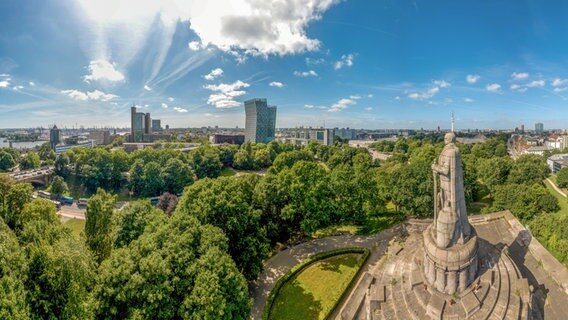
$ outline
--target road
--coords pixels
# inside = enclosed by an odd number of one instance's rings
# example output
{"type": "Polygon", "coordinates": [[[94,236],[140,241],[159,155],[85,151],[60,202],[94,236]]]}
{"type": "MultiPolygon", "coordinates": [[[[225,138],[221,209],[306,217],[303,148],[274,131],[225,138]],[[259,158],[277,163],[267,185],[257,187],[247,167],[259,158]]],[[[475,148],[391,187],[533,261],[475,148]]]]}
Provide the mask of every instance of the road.
{"type": "Polygon", "coordinates": [[[86,207],[82,206],[83,207],[78,207],[76,203],[73,203],[73,205],[62,205],[61,208],[58,213],[62,218],[69,219],[74,218],[82,220],[85,220],[85,211],[86,207]]]}

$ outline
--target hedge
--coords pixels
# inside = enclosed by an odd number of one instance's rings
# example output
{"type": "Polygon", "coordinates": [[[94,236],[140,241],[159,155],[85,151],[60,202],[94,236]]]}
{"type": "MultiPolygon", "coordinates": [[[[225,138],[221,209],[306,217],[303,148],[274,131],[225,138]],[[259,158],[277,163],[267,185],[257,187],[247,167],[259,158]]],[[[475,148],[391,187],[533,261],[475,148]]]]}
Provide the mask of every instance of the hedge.
{"type": "Polygon", "coordinates": [[[354,284],[355,280],[358,279],[363,266],[366,262],[370,255],[370,250],[366,248],[358,248],[353,247],[349,248],[342,248],[324,252],[313,255],[294,267],[277,281],[274,287],[269,294],[262,316],[262,320],[269,320],[271,309],[278,294],[283,285],[295,276],[313,263],[324,259],[343,254],[354,253],[363,254],[363,260],[357,272],[335,304],[330,310],[330,314],[334,311],[354,284]]]}

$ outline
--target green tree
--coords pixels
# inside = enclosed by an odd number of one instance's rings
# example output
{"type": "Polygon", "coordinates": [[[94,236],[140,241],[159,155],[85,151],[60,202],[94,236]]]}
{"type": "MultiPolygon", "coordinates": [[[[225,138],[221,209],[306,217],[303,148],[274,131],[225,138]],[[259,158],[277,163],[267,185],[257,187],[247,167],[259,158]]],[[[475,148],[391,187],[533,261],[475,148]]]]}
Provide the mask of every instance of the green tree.
{"type": "Polygon", "coordinates": [[[16,165],[16,162],[11,154],[3,150],[0,150],[0,171],[6,171],[10,169],[16,165]]]}
{"type": "Polygon", "coordinates": [[[54,194],[58,196],[65,194],[69,189],[65,181],[62,177],[58,176],[55,176],[51,184],[51,192],[54,194]]]}
{"type": "Polygon", "coordinates": [[[223,177],[213,180],[208,179],[200,180],[185,190],[184,194],[181,199],[176,212],[197,217],[202,224],[211,224],[222,229],[227,236],[231,244],[229,251],[235,262],[247,279],[251,280],[256,278],[262,269],[262,263],[268,252],[268,242],[265,231],[260,224],[261,211],[252,206],[252,199],[255,187],[259,179],[257,175],[249,174],[244,176],[234,177],[223,177]]]}
{"type": "Polygon", "coordinates": [[[164,184],[163,189],[168,192],[175,194],[181,193],[185,187],[193,183],[194,179],[193,173],[190,167],[177,158],[172,158],[167,161],[161,172],[161,176],[164,184]]]}
{"type": "Polygon", "coordinates": [[[114,196],[99,188],[94,196],[93,196],[88,200],[87,207],[85,214],[86,219],[85,224],[86,243],[95,256],[95,260],[100,263],[110,255],[112,244],[112,219],[115,201],[116,201],[114,196]]]}
{"type": "Polygon", "coordinates": [[[0,218],[0,251],[2,254],[0,257],[0,298],[0,319],[29,319],[31,315],[29,313],[29,307],[26,298],[26,289],[25,285],[27,269],[27,262],[24,253],[18,243],[18,240],[12,230],[0,218]]]}
{"type": "Polygon", "coordinates": [[[61,153],[56,159],[54,165],[54,173],[57,175],[65,178],[66,177],[70,174],[69,165],[70,165],[70,161],[69,156],[65,153],[61,153]]]}
{"type": "Polygon", "coordinates": [[[287,151],[289,152],[284,152],[278,155],[274,161],[272,166],[270,170],[278,172],[286,168],[291,168],[296,162],[303,161],[314,161],[313,156],[309,152],[305,151],[287,151]]]}
{"type": "Polygon", "coordinates": [[[223,165],[220,160],[219,154],[219,150],[210,146],[202,146],[197,149],[192,151],[189,156],[191,165],[194,171],[198,178],[203,178],[207,177],[214,178],[219,177],[222,169],[223,165]]]}
{"type": "Polygon", "coordinates": [[[541,183],[548,175],[550,171],[548,166],[543,158],[537,155],[523,155],[514,161],[511,167],[508,179],[508,183],[521,184],[532,185],[536,183],[541,183]]]}
{"type": "Polygon", "coordinates": [[[33,188],[31,184],[25,183],[15,183],[10,189],[7,194],[5,198],[6,205],[4,214],[3,218],[7,225],[14,230],[15,229],[20,226],[20,222],[22,210],[26,204],[30,202],[32,198],[33,188]]]}
{"type": "Polygon", "coordinates": [[[103,262],[99,269],[99,280],[93,292],[95,312],[95,318],[100,319],[237,319],[249,319],[251,305],[246,280],[238,271],[236,266],[227,253],[228,243],[221,229],[208,225],[201,225],[195,217],[176,213],[165,223],[155,230],[148,229],[128,246],[114,250],[109,259],[103,262]]]}
{"type": "Polygon", "coordinates": [[[506,183],[508,178],[509,172],[511,168],[511,164],[508,158],[500,157],[493,157],[491,158],[481,159],[478,161],[477,174],[479,178],[488,189],[490,192],[490,197],[493,198],[493,195],[497,186],[502,185],[506,183]]]}
{"type": "Polygon", "coordinates": [[[254,163],[252,147],[252,144],[249,140],[242,145],[239,150],[235,153],[233,163],[233,167],[237,169],[246,170],[252,170],[254,167],[254,163]]]}
{"type": "Polygon", "coordinates": [[[132,191],[136,194],[142,194],[145,188],[144,175],[144,164],[143,160],[139,159],[134,162],[134,163],[130,169],[129,174],[129,186],[132,191]]]}
{"type": "Polygon", "coordinates": [[[156,228],[162,221],[164,214],[154,207],[147,201],[138,201],[129,203],[126,207],[119,211],[114,216],[114,222],[115,228],[113,234],[113,247],[116,248],[126,247],[133,241],[139,238],[144,232],[147,227],[151,227],[156,228]]]}
{"type": "Polygon", "coordinates": [[[563,188],[567,188],[568,186],[568,167],[565,167],[556,173],[556,181],[559,187],[563,188]]]}
{"type": "Polygon", "coordinates": [[[143,190],[145,195],[150,196],[155,196],[161,194],[164,187],[164,181],[161,174],[161,168],[159,164],[155,162],[149,162],[144,165],[144,172],[143,176],[144,186],[143,190]]]}
{"type": "Polygon", "coordinates": [[[38,154],[35,152],[29,151],[20,161],[20,168],[21,170],[25,170],[39,168],[41,163],[38,154]]]}

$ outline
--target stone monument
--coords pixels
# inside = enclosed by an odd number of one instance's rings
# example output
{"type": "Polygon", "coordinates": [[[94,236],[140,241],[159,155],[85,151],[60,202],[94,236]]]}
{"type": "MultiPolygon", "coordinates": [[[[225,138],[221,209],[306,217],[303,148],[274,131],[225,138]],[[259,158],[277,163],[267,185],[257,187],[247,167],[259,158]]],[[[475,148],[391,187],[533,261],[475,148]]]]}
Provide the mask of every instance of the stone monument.
{"type": "Polygon", "coordinates": [[[527,278],[523,276],[509,252],[509,244],[516,245],[511,240],[515,235],[494,231],[505,228],[510,224],[489,215],[475,217],[472,221],[479,231],[471,225],[468,217],[464,193],[463,173],[459,149],[455,144],[455,134],[451,131],[445,135],[445,147],[432,166],[434,182],[434,209],[432,222],[412,219],[405,224],[409,235],[390,245],[388,255],[363,276],[339,313],[336,319],[438,319],[510,319],[523,320],[531,318],[531,294],[527,278]],[[485,236],[478,238],[478,231],[485,236]]]}
{"type": "Polygon", "coordinates": [[[423,267],[427,282],[441,292],[451,294],[462,292],[470,285],[477,275],[478,253],[477,237],[468,220],[465,202],[461,156],[455,144],[455,135],[452,131],[445,135],[445,146],[436,163],[432,165],[434,177],[434,222],[424,231],[424,260],[423,267]]]}

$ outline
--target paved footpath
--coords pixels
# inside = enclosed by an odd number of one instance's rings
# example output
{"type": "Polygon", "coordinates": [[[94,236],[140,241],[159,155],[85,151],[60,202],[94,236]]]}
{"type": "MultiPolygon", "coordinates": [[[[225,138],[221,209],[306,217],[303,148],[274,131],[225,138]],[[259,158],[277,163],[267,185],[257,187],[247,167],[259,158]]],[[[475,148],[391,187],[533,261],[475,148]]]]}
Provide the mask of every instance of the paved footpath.
{"type": "Polygon", "coordinates": [[[368,265],[370,265],[382,255],[386,249],[388,242],[396,235],[400,233],[400,224],[390,229],[385,230],[375,235],[369,236],[355,236],[349,235],[328,237],[309,241],[282,251],[272,257],[264,263],[264,270],[250,288],[253,304],[251,315],[252,319],[261,319],[262,313],[268,296],[278,279],[291,269],[294,266],[309,257],[319,253],[340,248],[353,247],[364,247],[373,250],[368,265]]]}
{"type": "Polygon", "coordinates": [[[557,187],[555,183],[550,180],[549,178],[544,179],[549,182],[549,183],[558,193],[564,197],[568,197],[567,196],[561,189],[557,187]]]}

